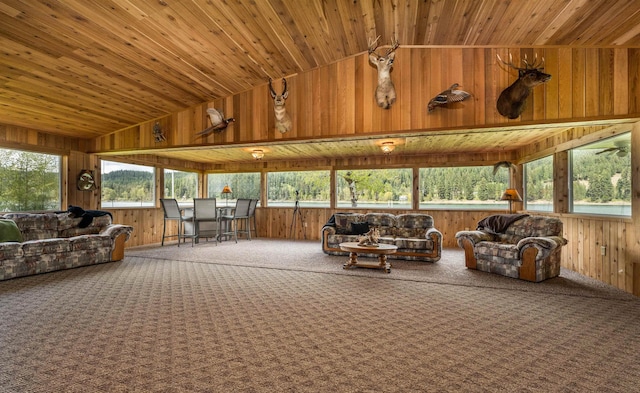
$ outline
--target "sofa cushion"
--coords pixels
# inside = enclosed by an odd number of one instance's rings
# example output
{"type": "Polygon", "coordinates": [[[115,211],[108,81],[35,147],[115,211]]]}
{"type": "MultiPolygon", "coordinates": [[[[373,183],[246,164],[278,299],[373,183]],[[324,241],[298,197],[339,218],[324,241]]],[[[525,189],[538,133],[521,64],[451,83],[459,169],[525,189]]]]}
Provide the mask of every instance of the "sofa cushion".
{"type": "Polygon", "coordinates": [[[352,229],[351,223],[356,222],[364,222],[364,215],[359,213],[334,213],[336,234],[350,234],[352,229]]]}
{"type": "Polygon", "coordinates": [[[521,264],[520,255],[520,251],[516,244],[503,243],[483,241],[476,244],[474,251],[477,258],[503,264],[515,265],[518,266],[521,264]]]}
{"type": "Polygon", "coordinates": [[[22,243],[12,242],[7,242],[0,244],[0,265],[4,265],[7,260],[12,260],[21,258],[23,255],[22,247],[23,245],[22,243]]]}
{"type": "Polygon", "coordinates": [[[0,242],[23,242],[23,237],[21,232],[14,221],[9,219],[0,219],[0,242]]]}
{"type": "Polygon", "coordinates": [[[527,237],[562,236],[563,226],[562,222],[559,218],[542,216],[529,216],[515,222],[506,229],[505,234],[517,236],[521,238],[527,237]]]}
{"type": "Polygon", "coordinates": [[[79,217],[70,217],[68,212],[58,214],[58,237],[69,237],[92,234],[98,234],[106,227],[112,223],[112,218],[108,215],[94,217],[92,222],[87,227],[81,228],[79,225],[82,219],[79,217]]]}
{"type": "Polygon", "coordinates": [[[22,249],[25,257],[37,256],[41,256],[45,254],[57,254],[67,252],[71,250],[69,241],[67,239],[55,238],[49,238],[51,239],[36,240],[28,241],[23,243],[22,249]]]}
{"type": "Polygon", "coordinates": [[[59,237],[57,228],[58,224],[58,218],[56,214],[50,213],[43,214],[25,213],[9,213],[4,215],[4,218],[11,219],[16,223],[22,234],[24,242],[25,241],[46,239],[59,237]]]}
{"type": "Polygon", "coordinates": [[[386,213],[367,213],[365,216],[365,220],[368,222],[370,227],[376,226],[379,228],[380,236],[396,236],[396,227],[397,223],[396,216],[392,214],[386,213]]]}

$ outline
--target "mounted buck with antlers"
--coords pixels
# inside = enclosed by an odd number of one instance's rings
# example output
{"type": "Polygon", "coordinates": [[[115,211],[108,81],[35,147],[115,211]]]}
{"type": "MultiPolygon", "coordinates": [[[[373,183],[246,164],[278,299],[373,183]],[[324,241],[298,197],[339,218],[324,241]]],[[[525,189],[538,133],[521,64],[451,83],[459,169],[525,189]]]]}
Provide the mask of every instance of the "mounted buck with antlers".
{"type": "Polygon", "coordinates": [[[269,79],[269,88],[271,96],[274,101],[275,125],[279,132],[284,134],[292,128],[292,121],[290,116],[286,111],[285,106],[285,102],[288,96],[287,82],[284,77],[282,80],[283,90],[282,94],[278,95],[275,91],[272,85],[272,81],[273,80],[269,79]]]}
{"type": "Polygon", "coordinates": [[[524,109],[526,100],[534,87],[548,81],[552,76],[543,72],[544,59],[537,65],[537,54],[532,64],[528,63],[526,54],[523,62],[524,68],[517,67],[513,64],[511,54],[509,54],[509,62],[503,61],[498,54],[497,59],[505,65],[518,71],[518,79],[501,93],[497,101],[497,109],[500,114],[510,119],[514,119],[520,116],[524,109]]]}
{"type": "Polygon", "coordinates": [[[395,50],[400,46],[395,37],[392,40],[391,48],[387,50],[384,55],[380,55],[376,52],[375,52],[378,46],[377,43],[380,37],[379,35],[375,40],[371,41],[371,39],[368,40],[368,45],[369,61],[378,68],[378,82],[375,94],[375,98],[378,106],[385,109],[389,109],[396,99],[396,93],[394,85],[391,80],[390,73],[395,57],[395,50]]]}

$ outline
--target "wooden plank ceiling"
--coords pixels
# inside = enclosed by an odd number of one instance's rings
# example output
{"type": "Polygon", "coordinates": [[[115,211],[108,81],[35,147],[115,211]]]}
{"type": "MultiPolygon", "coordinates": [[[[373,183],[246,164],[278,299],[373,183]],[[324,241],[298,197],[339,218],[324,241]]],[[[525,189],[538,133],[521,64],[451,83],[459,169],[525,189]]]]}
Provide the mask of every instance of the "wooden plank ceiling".
{"type": "MultiPolygon", "coordinates": [[[[640,47],[640,6],[636,0],[548,0],[526,1],[480,0],[249,0],[225,1],[195,0],[54,0],[40,1],[0,0],[0,122],[66,136],[94,138],[205,102],[239,93],[263,84],[270,78],[276,79],[322,66],[367,51],[367,38],[377,35],[388,37],[395,33],[403,46],[509,46],[640,47]]],[[[402,143],[415,146],[430,142],[426,139],[413,142],[409,139],[402,143]]],[[[194,156],[193,151],[173,155],[194,156]]]]}

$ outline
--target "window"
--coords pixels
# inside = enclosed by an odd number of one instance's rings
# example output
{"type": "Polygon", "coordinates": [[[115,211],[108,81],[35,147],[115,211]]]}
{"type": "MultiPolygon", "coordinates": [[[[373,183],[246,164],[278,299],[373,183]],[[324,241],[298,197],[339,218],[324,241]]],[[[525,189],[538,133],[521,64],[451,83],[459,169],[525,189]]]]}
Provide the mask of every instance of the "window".
{"type": "Polygon", "coordinates": [[[631,186],[630,133],[626,133],[574,149],[570,151],[571,179],[571,212],[578,213],[631,216],[631,186]]]}
{"type": "Polygon", "coordinates": [[[494,172],[494,167],[490,166],[480,167],[419,168],[420,196],[419,209],[508,209],[508,202],[499,200],[509,185],[509,173],[508,169],[500,167],[494,172]]]}
{"type": "Polygon", "coordinates": [[[0,200],[0,211],[10,212],[52,210],[59,210],[61,206],[61,156],[6,149],[0,149],[0,200]]]}
{"type": "Polygon", "coordinates": [[[238,198],[253,199],[260,199],[260,173],[256,172],[249,173],[235,173],[213,174],[208,174],[207,187],[207,193],[208,197],[217,199],[217,203],[219,206],[223,200],[227,205],[234,204],[238,198]],[[231,190],[231,194],[221,194],[225,186],[229,186],[231,190]]]}
{"type": "Polygon", "coordinates": [[[524,169],[525,195],[524,199],[525,205],[525,209],[535,211],[553,212],[553,156],[548,156],[543,158],[529,162],[524,164],[524,169]]]}
{"type": "Polygon", "coordinates": [[[155,206],[155,172],[153,167],[144,166],[107,161],[102,161],[101,168],[102,172],[101,181],[101,185],[102,207],[151,207],[155,206]]]}
{"type": "Polygon", "coordinates": [[[342,170],[336,171],[337,198],[337,207],[385,208],[404,209],[411,209],[412,200],[412,170],[407,168],[399,169],[342,170]]]}
{"type": "Polygon", "coordinates": [[[295,206],[295,202],[299,201],[300,206],[307,207],[326,207],[330,206],[330,172],[328,171],[308,171],[286,172],[270,172],[267,176],[267,184],[268,206],[295,206]]]}
{"type": "Polygon", "coordinates": [[[192,203],[194,198],[196,198],[198,194],[198,173],[186,172],[168,169],[164,169],[164,198],[172,198],[177,200],[182,203],[186,202],[188,203],[192,203]]]}

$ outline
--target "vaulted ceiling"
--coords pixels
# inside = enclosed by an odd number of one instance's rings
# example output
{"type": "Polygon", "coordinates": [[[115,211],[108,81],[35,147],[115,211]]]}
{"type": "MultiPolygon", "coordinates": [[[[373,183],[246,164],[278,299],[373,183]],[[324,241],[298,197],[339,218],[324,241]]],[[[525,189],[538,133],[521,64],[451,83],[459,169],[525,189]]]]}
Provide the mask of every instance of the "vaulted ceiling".
{"type": "Polygon", "coordinates": [[[0,123],[25,127],[61,135],[88,138],[97,137],[205,102],[246,91],[267,81],[313,69],[367,51],[367,38],[396,36],[402,46],[505,46],[640,47],[640,4],[634,0],[548,0],[526,1],[487,0],[244,0],[225,1],[197,0],[56,0],[38,1],[0,0],[0,123]]]}

